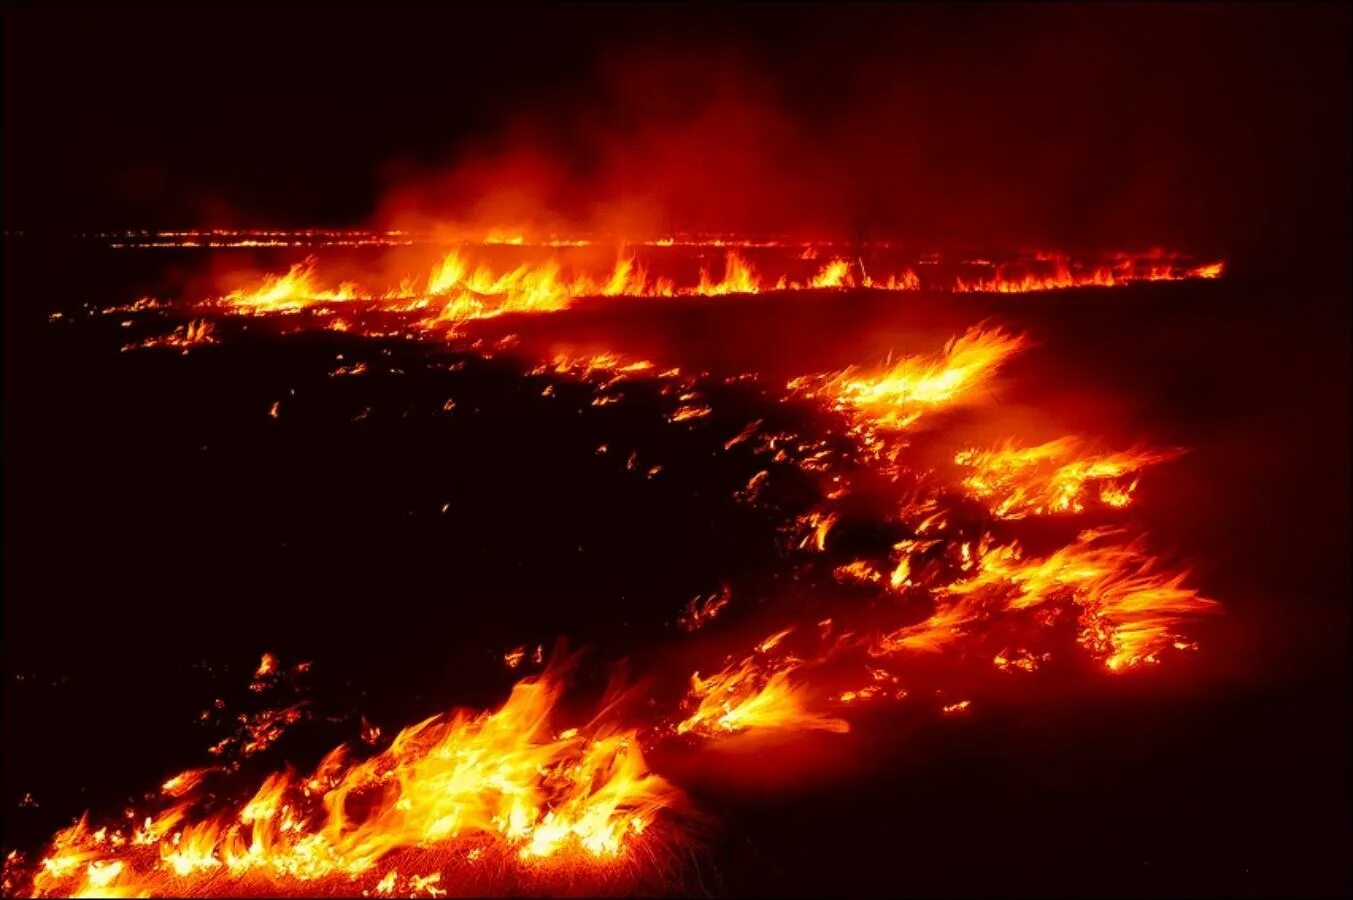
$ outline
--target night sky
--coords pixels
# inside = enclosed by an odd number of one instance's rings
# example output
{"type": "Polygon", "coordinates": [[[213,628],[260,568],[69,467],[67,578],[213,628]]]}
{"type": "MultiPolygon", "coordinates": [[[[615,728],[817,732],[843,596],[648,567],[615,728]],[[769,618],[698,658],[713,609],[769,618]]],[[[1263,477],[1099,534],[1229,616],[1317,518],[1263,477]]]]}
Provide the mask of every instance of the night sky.
{"type": "Polygon", "coordinates": [[[4,213],[6,229],[50,230],[233,225],[355,225],[503,219],[562,230],[727,230],[884,235],[931,244],[1167,245],[1204,254],[1225,253],[1241,266],[1313,251],[1322,257],[1347,246],[1349,120],[1347,4],[999,6],[749,6],[331,7],[51,8],[37,4],[5,8],[4,213]]]}

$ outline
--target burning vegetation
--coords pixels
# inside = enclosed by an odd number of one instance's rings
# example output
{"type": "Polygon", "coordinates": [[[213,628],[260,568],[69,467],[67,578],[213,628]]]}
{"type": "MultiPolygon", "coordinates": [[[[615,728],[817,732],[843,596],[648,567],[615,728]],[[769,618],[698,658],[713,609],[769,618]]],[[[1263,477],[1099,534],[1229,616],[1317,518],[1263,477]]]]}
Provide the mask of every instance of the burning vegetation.
{"type": "MultiPolygon", "coordinates": [[[[242,738],[219,748],[217,765],[172,775],[146,804],[118,816],[88,815],[58,833],[31,863],[15,855],[7,862],[6,892],[35,896],[123,896],[360,893],[365,896],[426,896],[507,889],[589,890],[611,873],[653,866],[684,837],[685,795],[647,762],[662,748],[810,732],[850,736],[853,709],[915,706],[934,695],[933,714],[963,717],[982,708],[966,695],[977,671],[1022,678],[1070,655],[1107,673],[1126,674],[1196,648],[1193,623],[1218,608],[1123,519],[1143,478],[1184,451],[1141,445],[1115,453],[1080,435],[1032,444],[1015,435],[991,447],[951,445],[946,469],[927,470],[909,457],[912,437],[923,419],[973,403],[1015,360],[1037,351],[1036,337],[993,321],[978,322],[925,351],[777,380],[750,373],[724,379],[609,350],[531,358],[507,336],[470,335],[463,326],[484,319],[561,315],[592,298],[639,303],[779,292],[877,291],[1014,293],[1220,277],[1224,265],[1165,253],[1113,254],[1095,263],[1046,252],[1004,262],[915,260],[887,272],[877,251],[736,240],[671,239],[632,243],[607,267],[589,268],[566,257],[594,240],[501,236],[452,247],[427,270],[388,285],[327,278],[314,257],[203,299],[125,306],[128,315],[184,314],[189,321],[166,336],[126,346],[196,349],[231,340],[230,322],[276,321],[290,331],[312,328],[446,344],[469,356],[519,355],[522,375],[548,380],[544,397],[564,383],[589,386],[594,407],[624,402],[626,387],[648,383],[669,399],[668,424],[682,429],[715,427],[722,389],[747,383],[768,413],[718,435],[724,454],[753,454],[764,464],[735,497],[783,518],[792,564],[820,569],[828,616],[785,610],[720,585],[672,612],[673,640],[697,641],[712,633],[740,649],[681,672],[643,673],[666,686],[649,706],[611,702],[589,717],[569,713],[567,672],[555,664],[522,676],[500,704],[481,711],[451,710],[406,727],[387,740],[364,723],[361,743],[337,745],[312,768],[283,767],[249,784],[237,760],[263,750],[302,715],[296,705],[245,721],[242,738]],[[1030,519],[1075,521],[1072,539],[1031,553],[1011,529],[1030,519]],[[861,547],[837,536],[862,515],[851,502],[867,493],[874,504],[870,528],[889,537],[886,546],[861,547]],[[786,511],[765,498],[787,469],[814,487],[810,504],[786,511]],[[782,403],[805,407],[822,434],[788,432],[765,423],[782,403]],[[743,610],[754,599],[782,618],[768,638],[745,640],[743,610]],[[524,254],[507,263],[502,247],[524,254]]],[[[290,245],[410,244],[408,233],[162,233],[142,246],[264,240],[290,245]]],[[[509,670],[530,670],[546,662],[534,640],[502,656],[509,670]]],[[[271,654],[259,664],[252,686],[262,694],[281,677],[271,654]]],[[[663,469],[634,451],[625,468],[652,479],[663,469]]],[[[330,374],[369,379],[372,370],[360,362],[330,374]]]]}

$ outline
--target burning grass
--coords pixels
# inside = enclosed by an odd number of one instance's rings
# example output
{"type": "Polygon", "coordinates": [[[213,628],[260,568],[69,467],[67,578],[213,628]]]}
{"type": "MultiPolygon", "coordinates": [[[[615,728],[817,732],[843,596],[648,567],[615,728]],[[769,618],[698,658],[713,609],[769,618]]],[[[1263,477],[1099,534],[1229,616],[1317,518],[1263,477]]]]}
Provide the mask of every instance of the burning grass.
{"type": "MultiPolygon", "coordinates": [[[[770,383],[754,374],[729,380],[607,350],[530,359],[511,338],[468,340],[457,326],[510,314],[559,315],[583,297],[661,298],[846,288],[917,291],[922,282],[910,268],[885,276],[867,275],[862,261],[829,255],[805,275],[765,274],[734,249],[687,284],[622,254],[606,273],[571,272],[555,257],[496,268],[460,246],[443,256],[426,276],[382,290],[325,281],[313,259],[189,307],[194,319],[167,337],[134,344],[192,349],[222,340],[215,323],[235,315],[341,328],[352,336],[451,342],[468,355],[520,354],[523,373],[548,380],[543,397],[570,383],[589,393],[588,408],[623,403],[630,388],[642,385],[666,399],[665,428],[724,429],[720,408],[731,383],[767,411],[711,438],[718,454],[751,454],[759,468],[734,498],[782,519],[787,558],[822,595],[811,614],[764,597],[777,630],[747,649],[743,599],[725,585],[673,611],[674,632],[712,634],[743,648],[695,671],[643,673],[661,686],[647,706],[611,702],[589,719],[568,719],[561,706],[566,681],[556,668],[520,678],[502,704],[480,711],[452,710],[407,726],[369,756],[340,744],[304,775],[284,766],[246,786],[221,775],[231,767],[189,770],[167,779],[149,806],[106,821],[87,816],[57,834],[32,865],[10,859],[5,891],[35,896],[113,896],[361,893],[370,896],[631,889],[683,843],[684,793],[647,763],[655,747],[678,740],[696,748],[760,733],[848,735],[852,709],[905,701],[927,660],[952,660],[935,714],[966,717],[971,668],[1027,676],[1063,654],[1080,654],[1108,673],[1128,673],[1197,647],[1189,628],[1218,605],[1187,584],[1187,570],[1164,563],[1127,524],[1086,523],[1074,539],[1045,553],[1029,555],[1007,529],[1030,518],[1114,516],[1132,505],[1142,473],[1181,452],[1140,447],[1115,454],[1073,437],[1030,446],[1013,437],[993,449],[951,447],[957,477],[920,476],[909,466],[907,432],[924,416],[963,408],[1034,343],[1025,333],[984,321],[926,352],[770,383]],[[867,490],[877,516],[870,529],[889,536],[886,547],[861,548],[842,535],[858,514],[849,504],[867,490]],[[815,488],[810,505],[790,509],[769,499],[787,470],[815,488]],[[815,433],[796,433],[765,424],[785,400],[806,405],[815,433]],[[358,308],[392,316],[373,326],[358,308]]],[[[1011,292],[1217,276],[1221,266],[1188,266],[1172,255],[1120,256],[1094,269],[1045,253],[1020,268],[995,266],[993,280],[948,282],[947,290],[1011,292]]],[[[223,757],[261,751],[301,716],[290,706],[220,751],[223,757]]],[[[651,480],[663,471],[635,450],[624,465],[651,480]]],[[[276,660],[266,656],[254,676],[262,691],[278,677],[276,660]]],[[[343,382],[372,377],[365,362],[332,371],[343,382]]],[[[502,657],[513,670],[528,665],[525,643],[502,657]]]]}

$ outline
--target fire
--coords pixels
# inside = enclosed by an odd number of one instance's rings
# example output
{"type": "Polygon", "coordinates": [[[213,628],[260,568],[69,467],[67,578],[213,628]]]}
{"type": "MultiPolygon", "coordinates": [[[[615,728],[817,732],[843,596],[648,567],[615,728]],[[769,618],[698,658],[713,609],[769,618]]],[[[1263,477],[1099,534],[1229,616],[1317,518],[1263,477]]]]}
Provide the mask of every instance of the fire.
{"type": "Polygon", "coordinates": [[[214,324],[205,319],[193,319],[166,335],[150,337],[139,343],[128,344],[121,348],[124,352],[143,348],[158,347],[170,347],[179,349],[186,356],[192,348],[204,345],[217,343],[214,324]]]}
{"type": "Polygon", "coordinates": [[[259,286],[252,290],[238,289],[226,295],[220,302],[239,311],[255,314],[292,312],[319,303],[340,303],[355,299],[360,291],[355,284],[346,282],[333,290],[322,289],[318,284],[315,257],[308,257],[301,262],[293,264],[285,275],[266,275],[259,286]]]}
{"type": "Polygon", "coordinates": [[[826,264],[810,281],[810,286],[814,288],[836,288],[847,286],[847,280],[850,274],[849,264],[843,259],[835,259],[826,264]]]}
{"type": "Polygon", "coordinates": [[[1184,451],[1135,449],[1119,453],[1093,453],[1084,449],[1084,441],[1074,437],[1066,437],[1022,449],[1013,439],[993,450],[964,449],[953,457],[957,464],[972,471],[962,483],[973,495],[991,503],[993,513],[1000,518],[1016,519],[1031,515],[1082,512],[1089,503],[1097,502],[1110,507],[1120,508],[1129,504],[1138,485],[1135,474],[1145,467],[1175,458],[1184,451]]]}
{"type": "Polygon", "coordinates": [[[876,645],[875,652],[885,654],[905,650],[937,650],[968,635],[976,623],[1004,614],[1062,603],[1071,605],[1077,615],[1079,643],[1114,671],[1157,661],[1166,649],[1188,647],[1178,634],[1180,625],[1188,619],[1214,611],[1217,604],[1184,585],[1188,572],[1162,570],[1158,560],[1146,553],[1140,540],[1118,543],[1118,530],[1102,529],[1082,532],[1075,542],[1042,559],[1026,559],[1018,543],[993,546],[979,550],[975,573],[940,590],[936,611],[925,621],[887,633],[876,645]]]}
{"type": "Polygon", "coordinates": [[[774,662],[763,658],[770,649],[764,641],[757,653],[725,668],[715,675],[702,679],[698,673],[692,676],[689,700],[695,709],[675,727],[678,734],[694,733],[710,736],[742,732],[750,729],[821,730],[843,733],[849,730],[848,722],[812,710],[812,691],[807,684],[792,677],[801,664],[793,658],[774,662]]]}
{"type": "MultiPolygon", "coordinates": [[[[473,259],[473,244],[462,243],[447,251],[424,276],[412,274],[383,289],[364,288],[348,280],[330,288],[322,285],[313,255],[293,265],[284,274],[267,274],[257,286],[236,288],[212,303],[241,314],[285,314],[340,304],[363,303],[387,312],[418,312],[421,327],[453,329],[456,324],[508,314],[557,312],[571,308],[577,299],[591,297],[637,297],[718,296],[790,290],[858,288],[887,291],[943,290],[1011,293],[1087,286],[1114,287],[1137,281],[1147,281],[1218,278],[1225,269],[1222,261],[1187,267],[1178,256],[1156,251],[1140,256],[1121,254],[1108,263],[1086,267],[1061,254],[1039,252],[1032,261],[997,265],[989,278],[942,280],[924,283],[910,266],[877,278],[836,255],[805,277],[788,273],[765,276],[737,249],[725,249],[721,277],[702,267],[695,283],[678,284],[672,277],[655,276],[631,251],[618,253],[609,271],[568,269],[558,256],[526,261],[504,269],[473,259]]],[[[552,239],[543,243],[527,241],[521,235],[491,235],[478,246],[563,248],[592,246],[588,240],[552,239]]],[[[760,243],[717,240],[701,242],[629,241],[647,247],[779,247],[778,242],[760,243]]]]}
{"type": "Polygon", "coordinates": [[[827,538],[837,519],[837,515],[833,513],[824,513],[820,511],[813,511],[800,518],[798,526],[803,535],[797,544],[800,549],[806,549],[810,547],[820,552],[825,550],[827,538]]]}
{"type": "Polygon", "coordinates": [[[789,383],[789,390],[810,398],[822,397],[830,402],[833,408],[870,427],[887,430],[902,430],[914,423],[926,410],[945,406],[987,383],[999,367],[1025,347],[1024,336],[1010,334],[999,328],[988,328],[978,325],[948,342],[939,356],[910,356],[876,369],[848,368],[838,372],[796,378],[789,383]]]}
{"type": "Polygon", "coordinates": [[[729,588],[725,585],[717,592],[706,597],[696,596],[688,603],[678,621],[679,626],[685,631],[690,632],[696,631],[717,617],[732,599],[729,588]]]}
{"type": "Polygon", "coordinates": [[[725,255],[724,274],[722,280],[714,281],[708,270],[702,270],[700,280],[695,293],[705,296],[715,296],[733,293],[753,293],[761,290],[761,280],[751,265],[735,252],[730,251],[725,255]]]}
{"type": "MultiPolygon", "coordinates": [[[[442,895],[459,889],[451,863],[474,863],[487,851],[510,865],[601,865],[648,856],[651,827],[682,803],[682,794],[646,765],[639,737],[690,735],[710,739],[751,732],[850,731],[849,722],[824,712],[821,704],[908,697],[900,676],[868,664],[869,681],[845,692],[822,675],[828,662],[863,663],[951,654],[1007,673],[1034,672],[1052,657],[1043,641],[1060,621],[1072,626],[1080,650],[1114,673],[1160,661],[1169,650],[1192,648],[1183,626],[1217,606],[1185,583],[1188,572],[1169,568],[1120,531],[1089,531],[1038,558],[979,531],[997,520],[1129,506],[1141,471],[1183,451],[1140,448],[1104,454],[1075,436],[1026,447],[1012,438],[994,449],[950,448],[968,498],[958,505],[948,487],[887,497],[887,527],[905,530],[868,549],[852,548],[855,510],[834,503],[857,484],[841,460],[871,475],[897,473],[906,431],[921,417],[968,401],[1030,344],[1024,335],[982,323],[950,339],[940,351],[794,378],[784,395],[816,400],[851,426],[844,433],[860,454],[754,420],[721,443],[770,457],[734,498],[759,503],[775,464],[790,463],[822,480],[821,498],[781,523],[791,542],[838,581],[852,584],[847,602],[778,630],[707,677],[693,674],[680,706],[636,723],[617,721],[614,706],[585,725],[554,730],[563,685],[556,671],[519,680],[502,706],[484,712],[451,711],[403,729],[384,750],[335,748],[306,776],[286,767],[237,794],[219,783],[240,773],[232,757],[258,754],[310,713],[303,703],[238,718],[238,729],[210,751],[222,759],[213,767],[188,770],[163,781],[156,807],[95,830],[85,818],[56,835],[29,879],[34,896],[131,896],[248,891],[442,895]],[[794,654],[816,621],[820,653],[794,654]],[[416,871],[399,869],[405,851],[418,851],[416,871]]],[[[330,316],[318,326],[365,335],[459,339],[466,323],[503,316],[563,313],[589,297],[715,297],[789,290],[937,290],[1015,292],[1221,276],[1223,263],[1197,264],[1166,253],[1120,254],[1097,266],[1052,253],[1000,264],[971,261],[986,276],[965,279],[907,267],[875,277],[865,271],[867,251],[849,260],[839,248],[791,247],[797,267],[777,272],[770,244],[730,239],[634,242],[644,247],[725,247],[720,274],[707,266],[679,281],[649,258],[621,249],[611,266],[578,267],[562,249],[593,245],[590,239],[534,239],[511,229],[441,250],[429,269],[378,289],[322,281],[314,257],[201,305],[204,314],[330,316]],[[517,249],[549,247],[517,263],[517,249]],[[391,314],[371,328],[370,313],[391,314]]],[[[603,349],[541,357],[527,374],[589,382],[596,407],[622,401],[625,385],[666,380],[667,421],[709,432],[717,420],[696,375],[603,349]]],[[[723,615],[732,595],[726,585],[684,605],[674,627],[693,633],[723,615]]],[[[204,317],[149,345],[187,347],[215,341],[212,322],[204,317]]],[[[258,694],[288,679],[272,654],[263,654],[250,687],[258,694]]],[[[521,644],[500,656],[510,671],[543,662],[543,647],[521,644]]],[[[630,449],[625,470],[655,477],[663,468],[630,449]]],[[[485,357],[515,345],[512,337],[464,342],[485,357]]],[[[963,715],[972,701],[937,702],[940,715],[963,715]]],[[[361,739],[372,748],[381,743],[380,730],[362,719],[361,739]]],[[[354,363],[329,374],[359,376],[367,363],[354,363]]],[[[625,458],[619,444],[601,444],[595,452],[625,458]]]]}
{"type": "Polygon", "coordinates": [[[758,644],[751,655],[736,663],[730,661],[721,671],[707,678],[694,673],[686,701],[690,714],[675,726],[676,734],[696,733],[706,736],[726,735],[751,730],[823,730],[841,733],[849,731],[848,722],[814,711],[814,690],[796,674],[805,663],[792,655],[781,655],[774,652],[795,629],[791,627],[770,635],[758,644]]]}
{"type": "Polygon", "coordinates": [[[1173,281],[1197,278],[1210,279],[1221,277],[1225,263],[1218,261],[1190,267],[1176,255],[1159,250],[1140,255],[1119,254],[1107,265],[1085,266],[1060,253],[1037,252],[1032,261],[995,265],[992,276],[970,280],[959,278],[955,285],[955,290],[1006,293],[1019,293],[1089,287],[1115,287],[1138,281],[1173,281]]]}
{"type": "Polygon", "coordinates": [[[368,878],[388,885],[392,870],[382,868],[386,858],[405,848],[432,848],[445,855],[456,842],[470,838],[498,840],[525,861],[567,854],[576,860],[609,859],[625,854],[660,812],[681,800],[678,791],[647,768],[634,730],[605,725],[555,734],[549,723],[562,689],[554,675],[520,680],[500,709],[475,715],[462,711],[433,717],[403,730],[386,750],[362,762],[351,760],[342,745],[327,755],[311,775],[299,778],[289,770],[269,776],[246,803],[209,812],[194,791],[201,776],[181,776],[168,782],[163,795],[178,800],[137,828],[90,828],[85,818],[57,835],[33,878],[33,895],[137,896],[194,893],[211,881],[213,891],[265,876],[275,891],[322,880],[352,884],[368,878]]]}

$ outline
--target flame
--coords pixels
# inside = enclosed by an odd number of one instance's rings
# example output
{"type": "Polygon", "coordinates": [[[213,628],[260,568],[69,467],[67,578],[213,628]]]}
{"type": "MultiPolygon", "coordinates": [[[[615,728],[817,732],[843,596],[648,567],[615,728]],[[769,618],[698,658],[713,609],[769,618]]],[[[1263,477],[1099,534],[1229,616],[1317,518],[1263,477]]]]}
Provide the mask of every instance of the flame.
{"type": "Polygon", "coordinates": [[[154,347],[170,347],[179,349],[186,356],[193,347],[217,343],[214,324],[205,319],[194,319],[164,335],[150,337],[139,343],[124,345],[123,351],[154,347]]]}
{"type": "Polygon", "coordinates": [[[731,600],[731,592],[725,584],[719,591],[706,597],[696,596],[688,603],[677,622],[684,631],[691,632],[698,630],[718,616],[731,600]]]}
{"type": "MultiPolygon", "coordinates": [[[[282,314],[360,301],[389,312],[419,312],[421,327],[454,328],[456,324],[508,314],[560,312],[584,297],[642,297],[717,296],[787,290],[858,288],[892,291],[915,291],[927,286],[936,290],[1019,292],[1091,286],[1112,287],[1138,281],[1214,279],[1225,271],[1222,261],[1186,267],[1179,256],[1156,251],[1140,256],[1121,254],[1108,264],[1084,267],[1062,254],[1039,252],[1030,262],[995,265],[991,277],[925,284],[910,267],[876,278],[866,273],[861,259],[858,278],[850,261],[835,256],[804,280],[784,274],[764,278],[749,260],[732,248],[724,252],[722,277],[716,278],[708,268],[702,268],[697,283],[680,286],[671,278],[653,276],[632,253],[618,255],[609,272],[566,271],[559,257],[524,262],[504,270],[473,260],[471,244],[461,244],[447,251],[422,278],[406,275],[395,287],[372,291],[347,280],[332,288],[322,286],[313,255],[291,266],[286,273],[267,275],[253,288],[236,288],[215,301],[215,305],[244,314],[282,314]]],[[[591,241],[560,239],[533,243],[516,234],[490,234],[479,246],[544,247],[559,248],[589,246],[591,241]]],[[[777,247],[781,244],[717,240],[698,242],[634,242],[650,247],[777,247]]]]}
{"type": "Polygon", "coordinates": [[[1187,644],[1178,635],[1179,625],[1188,618],[1215,611],[1216,603],[1183,584],[1188,572],[1160,571],[1158,560],[1144,552],[1140,539],[1124,544],[1113,540],[1120,532],[1109,529],[1083,531],[1074,542],[1041,559],[1026,559],[1018,543],[980,549],[974,574],[941,590],[935,613],[922,622],[892,631],[877,642],[874,652],[884,654],[907,650],[935,651],[968,635],[974,623],[1004,613],[1025,610],[1063,600],[1077,609],[1080,643],[1113,671],[1158,661],[1163,650],[1187,644]]]}
{"type": "Polygon", "coordinates": [[[848,368],[838,372],[795,378],[789,384],[789,390],[810,398],[823,397],[829,400],[833,408],[873,428],[888,430],[904,429],[914,423],[925,410],[946,406],[986,383],[1001,365],[1021,350],[1026,342],[1022,336],[1010,334],[1001,329],[975,326],[962,335],[951,339],[939,356],[911,356],[877,369],[848,368]]]}
{"type": "Polygon", "coordinates": [[[708,270],[702,268],[699,283],[694,293],[704,296],[715,296],[736,293],[755,293],[761,288],[761,282],[751,265],[735,252],[730,251],[725,255],[724,274],[722,280],[714,281],[708,270]]]}
{"type": "Polygon", "coordinates": [[[806,549],[810,547],[820,552],[826,550],[826,540],[838,517],[836,513],[826,513],[819,511],[813,511],[801,517],[798,522],[798,527],[803,535],[800,539],[798,545],[799,549],[806,549]]]}
{"type": "Polygon", "coordinates": [[[1030,515],[1082,512],[1092,497],[1104,505],[1120,508],[1130,503],[1139,482],[1133,476],[1145,467],[1175,458],[1184,451],[1135,449],[1119,453],[1094,453],[1084,450],[1084,441],[1075,437],[1065,437],[1022,449],[1013,439],[993,450],[964,449],[954,456],[955,463],[972,470],[962,483],[975,496],[989,501],[996,517],[1015,520],[1030,515]]]}
{"type": "Polygon", "coordinates": [[[257,314],[290,312],[321,303],[343,303],[357,298],[359,290],[355,284],[345,282],[335,290],[326,290],[319,287],[316,270],[317,260],[312,256],[291,266],[285,275],[266,275],[260,285],[252,290],[238,289],[226,295],[221,302],[239,311],[257,314]]]}
{"type": "Polygon", "coordinates": [[[849,730],[848,722],[811,711],[812,693],[807,685],[791,677],[800,666],[796,661],[787,661],[771,666],[753,655],[703,680],[697,672],[692,678],[689,700],[695,707],[692,713],[675,727],[678,734],[694,733],[710,736],[742,732],[750,729],[821,730],[843,733],[849,730]]]}
{"type": "MultiPolygon", "coordinates": [[[[679,802],[679,792],[646,768],[635,731],[606,726],[555,736],[549,724],[561,690],[556,678],[545,676],[520,680],[500,709],[475,715],[463,711],[433,717],[401,731],[387,750],[361,762],[350,761],[344,746],[331,751],[308,778],[300,778],[287,771],[268,776],[247,803],[200,815],[192,797],[172,805],[133,832],[90,829],[86,818],[57,834],[33,878],[33,895],[135,896],[189,893],[211,881],[213,891],[223,888],[222,880],[264,875],[276,889],[324,879],[353,880],[375,872],[387,855],[404,848],[434,848],[445,854],[454,841],[471,837],[501,841],[524,860],[567,854],[570,859],[609,859],[626,853],[660,811],[679,802]]],[[[165,796],[180,797],[184,783],[171,779],[177,794],[166,789],[165,796]]]]}
{"type": "Polygon", "coordinates": [[[1220,277],[1224,270],[1224,262],[1218,261],[1191,267],[1185,266],[1177,255],[1154,250],[1142,255],[1119,254],[1110,264],[1091,266],[1078,265],[1064,254],[1040,251],[1034,254],[1033,262],[995,265],[992,276],[972,280],[960,278],[955,282],[955,290],[1006,293],[1017,293],[1089,287],[1115,287],[1138,281],[1174,281],[1194,278],[1211,279],[1220,277]]]}
{"type": "Polygon", "coordinates": [[[850,273],[849,265],[844,259],[835,259],[827,263],[811,280],[809,285],[813,288],[837,288],[847,286],[850,273]]]}

